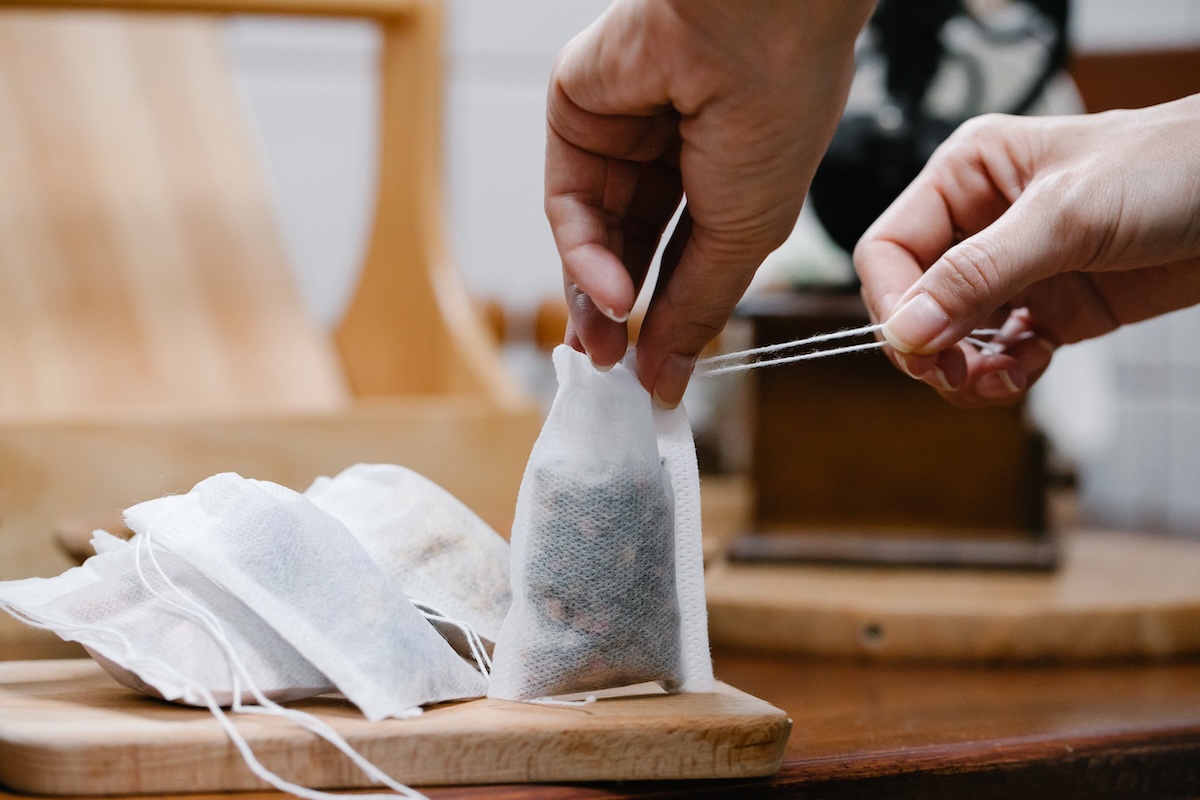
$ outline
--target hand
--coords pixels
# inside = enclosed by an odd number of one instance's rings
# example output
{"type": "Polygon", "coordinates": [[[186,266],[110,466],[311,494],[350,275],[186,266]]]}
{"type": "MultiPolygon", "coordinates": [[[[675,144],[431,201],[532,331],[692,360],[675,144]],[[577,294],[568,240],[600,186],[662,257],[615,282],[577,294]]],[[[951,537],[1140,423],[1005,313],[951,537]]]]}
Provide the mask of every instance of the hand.
{"type": "Polygon", "coordinates": [[[1120,326],[1200,303],[1200,99],[1200,95],[1147,109],[1055,118],[1029,118],[989,115],[967,122],[937,150],[921,174],[862,237],[853,256],[872,318],[882,321],[891,356],[900,368],[935,387],[950,402],[963,407],[1018,402],[1047,367],[1056,346],[1099,336],[1120,326]],[[978,326],[1003,327],[995,347],[982,349],[960,341],[978,326]]]}
{"type": "Polygon", "coordinates": [[[638,377],[660,405],[672,407],[680,402],[698,353],[723,327],[761,262],[791,232],[816,167],[836,127],[854,71],[853,43],[873,4],[865,0],[743,0],[617,0],[595,23],[566,46],[556,63],[549,88],[545,207],[561,258],[571,322],[567,340],[603,367],[617,362],[629,346],[626,322],[664,230],[686,193],[687,206],[667,248],[638,342],[638,377]]]}

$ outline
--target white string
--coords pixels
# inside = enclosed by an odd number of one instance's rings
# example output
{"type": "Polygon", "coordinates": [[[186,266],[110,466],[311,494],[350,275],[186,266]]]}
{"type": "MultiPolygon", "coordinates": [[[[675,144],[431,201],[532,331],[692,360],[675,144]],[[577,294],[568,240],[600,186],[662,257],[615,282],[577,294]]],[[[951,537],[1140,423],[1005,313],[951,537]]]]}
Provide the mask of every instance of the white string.
{"type": "MultiPolygon", "coordinates": [[[[114,641],[123,655],[118,659],[124,667],[146,679],[155,675],[163,675],[178,684],[186,686],[202,698],[206,707],[214,716],[241,755],[248,768],[260,779],[277,789],[310,800],[326,800],[352,797],[356,800],[392,800],[394,795],[365,793],[341,794],[313,790],[288,781],[265,767],[254,755],[248,743],[234,725],[208,688],[198,681],[180,672],[161,660],[138,655],[127,638],[117,629],[95,625],[47,624],[5,604],[6,610],[32,627],[52,631],[64,638],[89,634],[87,638],[114,641]]],[[[391,779],[351,749],[352,758],[357,765],[361,761],[367,765],[364,771],[369,777],[396,790],[398,794],[417,800],[430,800],[426,796],[391,779]]],[[[339,735],[322,722],[312,717],[317,728],[324,728],[334,739],[329,739],[318,730],[308,729],[346,752],[337,741],[350,748],[339,735]]],[[[233,710],[246,713],[267,713],[267,709],[242,706],[233,710]]],[[[311,716],[293,709],[281,709],[300,716],[311,716]]]]}
{"type": "Polygon", "coordinates": [[[422,614],[430,622],[447,624],[456,627],[463,633],[477,667],[484,677],[490,681],[492,662],[482,638],[469,623],[445,616],[432,605],[426,602],[410,598],[411,602],[422,614]]]}
{"type": "Polygon", "coordinates": [[[579,700],[565,700],[548,697],[537,698],[523,701],[530,704],[547,706],[576,708],[583,707],[596,703],[598,699],[594,694],[579,700]]]}
{"type": "MultiPolygon", "coordinates": [[[[348,742],[325,722],[306,712],[284,707],[266,697],[254,682],[214,614],[183,593],[162,568],[154,554],[151,539],[152,528],[147,530],[135,541],[135,568],[140,581],[152,593],[201,625],[210,635],[229,661],[233,686],[231,709],[237,713],[283,717],[330,743],[351,760],[370,779],[391,789],[399,795],[417,800],[428,800],[427,796],[393,779],[351,747],[348,742]],[[161,579],[193,608],[189,608],[167,597],[152,586],[143,570],[140,558],[140,549],[143,539],[150,560],[161,579]],[[240,677],[258,705],[246,705],[241,701],[240,677]]],[[[137,657],[125,639],[126,667],[135,670],[129,663],[141,663],[144,667],[157,663],[199,694],[242,756],[248,768],[258,777],[278,789],[309,800],[327,800],[348,795],[313,790],[288,781],[263,766],[207,688],[199,682],[156,660],[137,657]]],[[[385,794],[357,794],[353,797],[374,800],[393,797],[385,794]]]]}
{"type": "Polygon", "coordinates": [[[850,345],[805,353],[791,356],[713,367],[707,366],[708,359],[698,362],[696,375],[706,377],[802,361],[828,357],[853,352],[877,349],[884,347],[887,342],[870,342],[856,345],[850,345]]]}
{"type": "MultiPolygon", "coordinates": [[[[756,358],[762,355],[807,347],[841,339],[874,334],[883,328],[882,324],[872,324],[820,334],[790,341],[713,356],[696,361],[695,376],[708,377],[857,352],[879,349],[887,345],[886,341],[874,341],[813,350],[798,354],[765,359],[756,358]]],[[[989,328],[974,329],[964,340],[987,354],[999,353],[1003,346],[995,341],[986,341],[977,337],[995,337],[1001,335],[1001,329],[989,328]]],[[[1015,340],[1019,341],[1028,338],[1033,334],[1028,332],[1015,340]]]]}
{"type": "Polygon", "coordinates": [[[696,366],[717,364],[790,349],[817,344],[838,339],[865,335],[874,333],[882,328],[882,323],[869,325],[816,335],[787,342],[763,346],[736,352],[717,355],[699,361],[696,366]]]}

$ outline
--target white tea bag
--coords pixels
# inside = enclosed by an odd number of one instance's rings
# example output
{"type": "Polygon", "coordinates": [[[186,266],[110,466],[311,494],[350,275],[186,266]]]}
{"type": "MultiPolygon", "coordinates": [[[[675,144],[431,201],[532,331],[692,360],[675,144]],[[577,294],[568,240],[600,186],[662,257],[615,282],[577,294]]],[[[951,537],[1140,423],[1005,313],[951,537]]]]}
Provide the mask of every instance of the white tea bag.
{"type": "Polygon", "coordinates": [[[594,369],[587,356],[561,345],[553,355],[560,388],[527,465],[518,497],[512,540],[512,605],[497,642],[489,696],[516,701],[657,680],[672,691],[704,692],[713,690],[703,585],[698,474],[690,429],[684,410],[657,411],[627,362],[604,372],[594,369]]]}
{"type": "Polygon", "coordinates": [[[152,541],[201,570],[206,576],[249,607],[335,684],[371,721],[412,715],[427,704],[482,695],[486,690],[486,678],[461,658],[374,562],[345,526],[300,494],[279,485],[226,473],[201,481],[186,495],[158,498],[126,510],[126,524],[139,535],[152,535],[152,541]]]}
{"type": "MultiPolygon", "coordinates": [[[[81,643],[106,670],[123,685],[168,700],[203,706],[207,701],[197,689],[204,688],[223,706],[234,702],[234,673],[214,632],[196,619],[204,611],[219,621],[220,634],[238,654],[249,679],[270,699],[283,702],[317,695],[334,689],[330,681],[245,605],[216,586],[195,568],[171,553],[138,551],[139,542],[127,542],[98,530],[93,541],[98,555],[54,578],[34,578],[0,583],[0,607],[22,620],[57,633],[64,639],[81,643]]],[[[237,692],[244,703],[252,699],[243,681],[237,681],[237,692]]]]}
{"type": "MultiPolygon", "coordinates": [[[[465,505],[435,482],[409,469],[394,465],[358,464],[332,478],[320,477],[303,493],[314,504],[343,523],[380,568],[410,598],[437,609],[444,616],[470,625],[488,643],[494,643],[510,603],[508,542],[465,505]]],[[[443,629],[443,633],[454,642],[457,631],[443,629]]]]}

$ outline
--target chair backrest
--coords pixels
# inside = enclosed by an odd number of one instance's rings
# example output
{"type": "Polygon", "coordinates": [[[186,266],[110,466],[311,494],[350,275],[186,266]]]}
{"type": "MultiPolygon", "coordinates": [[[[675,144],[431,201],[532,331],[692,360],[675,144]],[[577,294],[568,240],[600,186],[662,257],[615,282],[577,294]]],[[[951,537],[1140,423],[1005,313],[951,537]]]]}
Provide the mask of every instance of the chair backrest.
{"type": "Polygon", "coordinates": [[[308,319],[285,262],[266,191],[221,54],[214,19],[175,16],[7,11],[0,13],[0,418],[102,417],[115,414],[328,409],[344,403],[348,395],[334,349],[308,319]]]}
{"type": "Polygon", "coordinates": [[[8,8],[0,12],[0,419],[108,417],[112,415],[329,411],[344,407],[353,396],[446,393],[480,394],[506,405],[523,401],[499,363],[496,347],[446,256],[441,217],[441,10],[433,0],[350,2],[339,0],[44,0],[37,5],[180,11],[265,11],[366,14],[379,20],[383,35],[379,190],[374,231],[355,297],[332,342],[308,317],[284,259],[269,199],[220,47],[217,17],[185,14],[63,13],[8,8]]]}

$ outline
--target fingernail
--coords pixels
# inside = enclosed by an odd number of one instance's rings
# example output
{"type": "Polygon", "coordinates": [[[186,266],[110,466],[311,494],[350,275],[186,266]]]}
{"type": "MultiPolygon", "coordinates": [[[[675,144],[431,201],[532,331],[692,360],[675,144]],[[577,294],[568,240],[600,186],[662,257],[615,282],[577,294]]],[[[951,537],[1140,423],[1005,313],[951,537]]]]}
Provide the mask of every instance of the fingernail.
{"type": "Polygon", "coordinates": [[[881,332],[895,350],[906,353],[915,352],[926,346],[947,327],[950,321],[948,314],[928,294],[922,293],[913,297],[890,316],[883,326],[881,332]]]}
{"type": "Polygon", "coordinates": [[[914,373],[905,354],[898,351],[895,354],[896,359],[902,370],[910,377],[918,380],[921,378],[914,373]]]}
{"type": "Polygon", "coordinates": [[[652,397],[653,402],[658,406],[667,409],[672,409],[677,407],[683,399],[684,392],[694,367],[694,359],[679,355],[673,355],[666,358],[660,367],[656,377],[652,397]]]}
{"type": "Polygon", "coordinates": [[[593,299],[593,303],[598,310],[606,317],[611,320],[618,323],[623,323],[627,322],[629,318],[629,314],[627,313],[619,315],[612,309],[597,302],[593,299]]]}
{"type": "Polygon", "coordinates": [[[953,392],[957,391],[956,387],[952,386],[943,370],[939,367],[933,370],[934,377],[939,387],[944,391],[953,392]]]}
{"type": "Polygon", "coordinates": [[[1019,393],[1021,389],[1014,377],[1006,370],[998,370],[981,377],[976,384],[976,391],[982,396],[993,399],[1003,399],[1019,393]]]}

